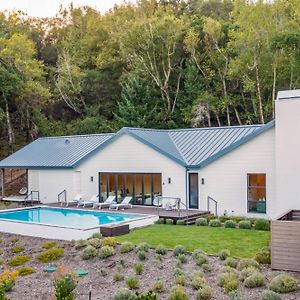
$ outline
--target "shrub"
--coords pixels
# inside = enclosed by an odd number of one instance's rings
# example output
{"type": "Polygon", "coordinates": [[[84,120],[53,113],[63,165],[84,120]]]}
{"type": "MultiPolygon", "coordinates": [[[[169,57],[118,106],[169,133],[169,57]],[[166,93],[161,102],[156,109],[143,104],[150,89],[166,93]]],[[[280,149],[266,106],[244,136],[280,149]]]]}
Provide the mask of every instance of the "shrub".
{"type": "Polygon", "coordinates": [[[154,223],[159,224],[164,224],[164,218],[160,218],[154,223]]]}
{"type": "Polygon", "coordinates": [[[107,258],[114,255],[115,253],[115,251],[113,247],[111,246],[106,245],[101,248],[100,247],[99,253],[99,257],[103,259],[106,258],[107,258]]]}
{"type": "Polygon", "coordinates": [[[137,298],[136,294],[129,290],[125,288],[121,288],[123,289],[119,289],[115,294],[114,293],[113,300],[137,300],[137,298]]]}
{"type": "Polygon", "coordinates": [[[223,223],[224,223],[228,220],[230,220],[230,217],[226,216],[222,215],[224,216],[219,216],[218,219],[223,223]]]}
{"type": "Polygon", "coordinates": [[[204,264],[202,264],[202,268],[203,272],[208,273],[206,272],[211,272],[212,270],[212,266],[211,268],[210,264],[206,263],[204,264]]]}
{"type": "Polygon", "coordinates": [[[12,250],[13,253],[19,253],[25,250],[25,247],[21,245],[15,245],[12,250]]]}
{"type": "Polygon", "coordinates": [[[184,275],[178,275],[176,276],[175,277],[175,284],[183,286],[186,284],[186,276],[184,275]]]}
{"type": "Polygon", "coordinates": [[[193,276],[192,279],[192,283],[191,283],[193,288],[197,290],[198,290],[206,286],[206,281],[204,277],[200,276],[193,276]]]}
{"type": "Polygon", "coordinates": [[[176,257],[177,256],[181,254],[185,254],[186,253],[186,249],[185,246],[181,245],[176,245],[174,248],[173,253],[176,257]]]}
{"type": "Polygon", "coordinates": [[[199,249],[195,249],[192,254],[193,259],[196,260],[199,254],[200,255],[205,254],[205,252],[203,250],[199,249]]]}
{"type": "Polygon", "coordinates": [[[140,250],[140,252],[139,250],[137,254],[139,259],[139,260],[144,261],[146,258],[147,254],[144,250],[140,250]]]}
{"type": "Polygon", "coordinates": [[[11,271],[6,269],[0,274],[0,284],[4,289],[5,292],[10,292],[14,286],[17,278],[18,276],[18,272],[14,270],[15,271],[11,271]]]}
{"type": "Polygon", "coordinates": [[[133,276],[129,276],[126,281],[126,283],[129,288],[130,289],[132,290],[140,288],[139,287],[139,281],[137,277],[133,276]]]}
{"type": "Polygon", "coordinates": [[[273,278],[270,283],[269,288],[271,290],[278,293],[287,293],[292,292],[298,290],[298,283],[296,279],[288,274],[282,273],[273,278]]]}
{"type": "Polygon", "coordinates": [[[184,271],[180,268],[175,268],[174,275],[175,276],[177,276],[184,275],[184,271]]]}
{"type": "Polygon", "coordinates": [[[235,290],[233,292],[232,290],[229,294],[229,300],[246,300],[241,294],[239,291],[235,290]]]}
{"type": "Polygon", "coordinates": [[[204,265],[202,264],[206,264],[208,263],[208,259],[207,255],[203,254],[198,254],[195,260],[197,265],[200,266],[204,265]]]}
{"type": "Polygon", "coordinates": [[[209,221],[209,226],[212,227],[221,227],[222,224],[221,223],[219,219],[213,219],[209,221]]]}
{"type": "Polygon", "coordinates": [[[183,220],[177,220],[176,225],[185,225],[185,221],[183,220]]]}
{"type": "Polygon", "coordinates": [[[153,290],[158,293],[163,293],[165,291],[164,284],[162,280],[158,279],[159,280],[156,280],[155,284],[154,282],[153,290]]]}
{"type": "Polygon", "coordinates": [[[230,220],[232,220],[238,223],[239,222],[245,219],[244,217],[234,216],[230,218],[232,219],[230,220]]]}
{"type": "Polygon", "coordinates": [[[16,237],[11,239],[11,243],[15,244],[16,243],[20,240],[18,239],[20,238],[16,237]]]}
{"type": "Polygon", "coordinates": [[[115,282],[119,281],[123,281],[124,280],[124,276],[119,272],[115,272],[113,275],[113,279],[115,282]]]}
{"type": "Polygon", "coordinates": [[[126,253],[130,252],[134,250],[134,245],[130,242],[125,242],[121,244],[120,248],[120,252],[122,253],[126,253]]]}
{"type": "Polygon", "coordinates": [[[160,262],[162,262],[164,258],[165,257],[161,254],[155,254],[155,259],[160,262]]]}
{"type": "Polygon", "coordinates": [[[98,238],[91,238],[88,240],[88,244],[92,246],[97,249],[102,247],[102,240],[98,238]]]}
{"type": "Polygon", "coordinates": [[[270,229],[270,221],[265,219],[257,219],[254,225],[254,227],[256,230],[260,230],[269,231],[270,229]]]}
{"type": "Polygon", "coordinates": [[[137,299],[140,300],[157,300],[157,295],[152,291],[147,291],[149,292],[145,292],[141,294],[137,294],[137,299]]]}
{"type": "Polygon", "coordinates": [[[142,242],[144,243],[139,243],[141,244],[137,245],[137,251],[141,251],[148,252],[148,251],[150,247],[146,242],[142,242]]]}
{"type": "Polygon", "coordinates": [[[236,222],[233,220],[228,220],[224,223],[224,227],[227,228],[236,228],[236,222]]]}
{"type": "Polygon", "coordinates": [[[23,256],[16,256],[9,260],[7,263],[8,266],[18,266],[23,265],[29,261],[31,257],[30,255],[27,255],[23,256]]]}
{"type": "Polygon", "coordinates": [[[224,288],[225,292],[228,293],[237,289],[239,285],[239,282],[236,274],[232,273],[223,273],[218,276],[218,285],[224,288]]]}
{"type": "Polygon", "coordinates": [[[240,273],[240,281],[242,281],[242,282],[248,277],[257,272],[258,272],[258,269],[251,266],[250,267],[243,269],[240,273]]]}
{"type": "Polygon", "coordinates": [[[86,247],[83,251],[82,257],[84,260],[88,260],[93,258],[97,256],[97,249],[94,247],[90,245],[86,247]]]}
{"type": "Polygon", "coordinates": [[[24,266],[22,267],[17,269],[18,275],[20,276],[24,276],[32,274],[36,272],[35,268],[31,267],[28,267],[24,266]]]}
{"type": "Polygon", "coordinates": [[[56,241],[50,241],[43,243],[42,248],[44,249],[48,249],[52,248],[56,246],[56,241]]]}
{"type": "Polygon", "coordinates": [[[249,267],[253,267],[259,269],[259,266],[258,262],[252,259],[244,259],[240,261],[238,265],[238,269],[241,270],[249,267]]]}
{"type": "Polygon", "coordinates": [[[218,256],[220,260],[224,260],[228,257],[230,256],[230,250],[226,249],[223,249],[218,252],[218,256]]]}
{"type": "Polygon", "coordinates": [[[136,275],[141,275],[143,271],[143,264],[139,263],[136,263],[134,266],[135,271],[136,275]]]}
{"type": "Polygon", "coordinates": [[[166,219],[165,223],[168,225],[173,225],[174,223],[173,219],[166,219]]]}
{"type": "Polygon", "coordinates": [[[207,226],[208,224],[208,222],[206,218],[197,218],[195,221],[195,225],[198,226],[207,226]]]}
{"type": "Polygon", "coordinates": [[[100,271],[100,275],[104,277],[108,275],[108,270],[105,268],[100,268],[99,273],[100,271]]]}
{"type": "Polygon", "coordinates": [[[64,256],[64,250],[61,248],[51,248],[47,250],[38,254],[36,257],[40,262],[47,263],[55,261],[64,256]]]}
{"type": "Polygon", "coordinates": [[[168,300],[189,300],[189,298],[187,294],[184,289],[180,286],[177,285],[177,286],[172,287],[169,295],[168,300]]]}
{"type": "Polygon", "coordinates": [[[155,250],[157,254],[164,255],[167,253],[167,249],[162,245],[158,245],[155,250]]]}
{"type": "Polygon", "coordinates": [[[230,273],[237,274],[237,273],[236,269],[233,268],[229,266],[225,266],[221,268],[221,273],[230,273]]]}
{"type": "Polygon", "coordinates": [[[238,223],[238,227],[241,229],[251,229],[251,222],[247,220],[243,220],[238,223]]]}
{"type": "Polygon", "coordinates": [[[54,286],[55,288],[55,299],[60,300],[70,300],[74,299],[74,290],[76,287],[77,283],[76,278],[73,273],[72,273],[62,265],[60,265],[57,269],[55,276],[54,286]]]}
{"type": "Polygon", "coordinates": [[[199,300],[207,300],[211,299],[212,295],[212,288],[208,287],[210,286],[207,286],[207,285],[203,287],[198,290],[196,295],[196,299],[199,300]]]}
{"type": "Polygon", "coordinates": [[[226,266],[233,267],[231,268],[236,268],[238,264],[237,260],[233,258],[229,257],[225,259],[224,264],[226,266]]]}
{"type": "Polygon", "coordinates": [[[179,254],[177,257],[179,261],[179,262],[183,264],[187,262],[187,258],[185,254],[179,254]]]}
{"type": "Polygon", "coordinates": [[[271,256],[270,249],[269,247],[265,247],[263,248],[255,254],[254,259],[255,260],[259,263],[262,264],[270,264],[271,262],[271,256]]]}
{"type": "Polygon", "coordinates": [[[281,300],[281,299],[280,295],[274,292],[275,291],[268,290],[264,290],[262,294],[260,300],[281,300]]]}
{"type": "Polygon", "coordinates": [[[264,277],[260,272],[256,272],[254,273],[245,279],[244,283],[245,287],[250,288],[260,287],[264,285],[264,281],[265,281],[264,277]]]}
{"type": "Polygon", "coordinates": [[[80,249],[86,247],[88,245],[88,241],[86,240],[81,239],[76,241],[75,242],[75,249],[80,249]]]}
{"type": "Polygon", "coordinates": [[[117,240],[113,237],[105,237],[102,241],[102,245],[105,246],[115,247],[117,244],[117,240]]]}
{"type": "Polygon", "coordinates": [[[97,233],[93,233],[91,237],[89,238],[91,239],[98,238],[96,239],[101,239],[102,238],[102,234],[99,232],[97,233]]]}

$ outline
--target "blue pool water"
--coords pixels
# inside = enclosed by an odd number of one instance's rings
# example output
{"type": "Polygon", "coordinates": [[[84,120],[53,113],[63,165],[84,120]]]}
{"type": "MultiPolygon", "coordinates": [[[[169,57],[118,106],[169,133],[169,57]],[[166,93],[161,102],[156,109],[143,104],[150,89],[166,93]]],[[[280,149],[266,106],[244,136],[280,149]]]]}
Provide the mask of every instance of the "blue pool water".
{"type": "Polygon", "coordinates": [[[76,209],[56,208],[40,207],[42,208],[32,208],[28,209],[18,210],[7,212],[0,212],[0,220],[3,219],[7,220],[20,221],[32,223],[37,223],[50,225],[54,225],[73,228],[80,229],[87,229],[97,227],[101,225],[118,222],[126,221],[134,219],[141,218],[141,215],[129,214],[111,213],[95,211],[81,210],[76,209]]]}

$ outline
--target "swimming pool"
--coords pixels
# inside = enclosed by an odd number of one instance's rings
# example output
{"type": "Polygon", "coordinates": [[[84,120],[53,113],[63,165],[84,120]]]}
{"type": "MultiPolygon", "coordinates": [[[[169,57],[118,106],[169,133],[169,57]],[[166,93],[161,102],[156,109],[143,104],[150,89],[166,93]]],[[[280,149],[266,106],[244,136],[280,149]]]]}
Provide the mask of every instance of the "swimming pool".
{"type": "Polygon", "coordinates": [[[141,215],[131,214],[126,213],[122,214],[118,213],[112,213],[75,209],[42,207],[38,207],[12,211],[0,212],[0,219],[19,221],[26,222],[60,226],[79,229],[87,229],[101,226],[102,225],[120,222],[129,221],[135,219],[141,218],[141,215]]]}
{"type": "Polygon", "coordinates": [[[82,238],[83,239],[90,237],[94,232],[99,232],[101,227],[107,227],[114,226],[117,224],[128,224],[129,229],[150,225],[154,223],[158,218],[157,216],[149,215],[124,213],[118,212],[103,212],[94,210],[63,208],[58,208],[43,206],[36,206],[38,207],[15,209],[11,209],[0,211],[0,231],[11,233],[48,238],[68,240],[78,239],[82,238]]]}

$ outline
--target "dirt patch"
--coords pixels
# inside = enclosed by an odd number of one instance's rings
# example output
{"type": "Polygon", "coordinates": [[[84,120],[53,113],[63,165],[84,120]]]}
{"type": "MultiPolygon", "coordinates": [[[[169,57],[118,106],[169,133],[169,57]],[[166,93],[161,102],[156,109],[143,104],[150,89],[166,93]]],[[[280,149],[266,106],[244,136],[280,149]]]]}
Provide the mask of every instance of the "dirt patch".
{"type": "MultiPolygon", "coordinates": [[[[126,286],[126,278],[130,275],[134,275],[134,264],[140,261],[135,251],[121,255],[119,246],[117,246],[115,256],[105,259],[101,259],[97,257],[87,261],[81,260],[82,250],[76,250],[71,242],[58,241],[57,246],[64,248],[65,252],[64,257],[57,261],[56,265],[62,263],[72,270],[83,268],[89,271],[88,275],[79,279],[78,285],[75,291],[75,295],[76,299],[87,300],[90,287],[92,291],[92,299],[98,299],[105,300],[111,299],[116,290],[126,286]],[[125,281],[113,282],[113,275],[120,266],[120,260],[124,266],[121,272],[125,276],[125,281]],[[107,268],[109,274],[104,277],[100,275],[99,268],[107,268]]],[[[25,246],[25,250],[18,255],[32,255],[31,259],[26,265],[31,267],[35,267],[37,272],[27,276],[18,278],[14,290],[6,295],[11,299],[17,299],[28,300],[37,299],[46,300],[53,299],[54,292],[53,283],[53,274],[48,274],[43,272],[43,268],[52,264],[46,264],[40,263],[35,259],[36,254],[42,251],[42,244],[48,240],[44,239],[12,235],[2,233],[0,236],[1,241],[0,246],[3,251],[2,259],[6,262],[17,254],[12,253],[12,249],[17,244],[25,246]],[[15,242],[16,237],[20,240],[15,242]]],[[[145,261],[143,262],[144,268],[142,275],[139,276],[140,287],[139,291],[151,290],[156,279],[160,279],[164,282],[165,288],[165,292],[159,295],[159,299],[167,299],[170,289],[175,283],[174,271],[176,267],[177,260],[169,250],[161,264],[155,257],[155,250],[150,250],[145,261]]],[[[211,272],[205,274],[208,283],[213,289],[213,299],[224,300],[229,298],[217,284],[217,277],[223,265],[219,259],[211,256],[209,262],[212,268],[211,272]]],[[[191,299],[196,299],[196,292],[191,286],[189,277],[195,270],[202,270],[195,263],[191,255],[187,255],[188,259],[187,263],[183,265],[183,270],[187,277],[187,280],[185,288],[191,299]]],[[[259,300],[261,292],[266,288],[247,289],[241,284],[239,289],[246,299],[251,300],[259,300]]],[[[267,286],[274,272],[268,266],[262,266],[262,272],[266,278],[267,286]]],[[[282,299],[287,300],[293,300],[300,299],[300,291],[290,294],[282,295],[282,299]]],[[[9,267],[4,263],[1,267],[2,270],[6,268],[13,269],[9,267]]],[[[299,273],[291,273],[295,276],[300,279],[299,273]]]]}

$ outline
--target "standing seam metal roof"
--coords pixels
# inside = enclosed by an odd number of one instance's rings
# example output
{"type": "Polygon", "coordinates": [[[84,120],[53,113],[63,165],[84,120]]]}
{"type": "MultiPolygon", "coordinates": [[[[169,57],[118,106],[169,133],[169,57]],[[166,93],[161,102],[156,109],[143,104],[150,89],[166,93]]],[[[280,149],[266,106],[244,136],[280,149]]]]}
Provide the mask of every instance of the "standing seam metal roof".
{"type": "Polygon", "coordinates": [[[252,125],[227,127],[199,128],[166,130],[154,129],[124,128],[114,134],[98,134],[74,136],[50,137],[40,138],[11,155],[0,162],[0,168],[74,168],[90,157],[96,152],[100,151],[121,136],[127,134],[173,160],[183,166],[193,168],[201,168],[267,130],[275,126],[274,120],[264,125],[252,125]]]}

